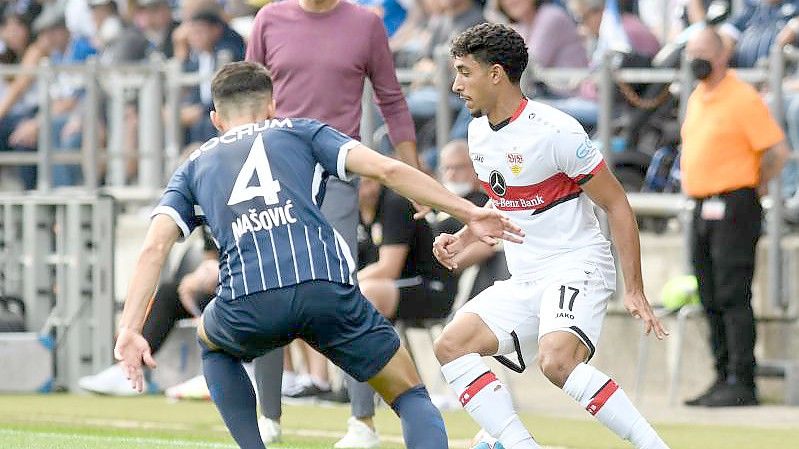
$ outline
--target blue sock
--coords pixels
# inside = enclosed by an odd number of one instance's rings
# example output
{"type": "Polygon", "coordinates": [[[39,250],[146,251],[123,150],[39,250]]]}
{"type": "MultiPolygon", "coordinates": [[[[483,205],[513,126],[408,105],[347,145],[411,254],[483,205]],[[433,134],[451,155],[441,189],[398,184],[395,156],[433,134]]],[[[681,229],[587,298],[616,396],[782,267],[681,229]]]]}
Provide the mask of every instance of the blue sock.
{"type": "Polygon", "coordinates": [[[427,391],[423,385],[418,385],[406,391],[396,398],[391,407],[399,415],[402,424],[404,440],[408,449],[448,449],[448,439],[443,419],[439,411],[432,403],[427,391]]]}
{"type": "Polygon", "coordinates": [[[203,372],[210,391],[211,396],[232,436],[241,449],[266,449],[259,433],[256,410],[256,397],[251,383],[240,360],[226,353],[209,350],[206,345],[200,342],[202,349],[203,372]]]}

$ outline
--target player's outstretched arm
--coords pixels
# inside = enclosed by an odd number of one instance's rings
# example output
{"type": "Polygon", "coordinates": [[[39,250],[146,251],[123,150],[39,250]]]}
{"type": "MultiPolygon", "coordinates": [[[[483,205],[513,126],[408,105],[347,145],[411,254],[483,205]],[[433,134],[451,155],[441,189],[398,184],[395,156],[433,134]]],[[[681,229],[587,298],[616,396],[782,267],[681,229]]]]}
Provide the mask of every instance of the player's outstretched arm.
{"type": "Polygon", "coordinates": [[[607,167],[603,166],[596,172],[592,178],[581,186],[591,199],[607,213],[612,238],[620,256],[625,288],[624,299],[625,307],[632,316],[644,321],[646,335],[653,331],[658,339],[665,337],[668,333],[654,314],[650,305],[644,294],[641,270],[640,247],[639,235],[635,217],[625,193],[617,180],[607,167]]]}
{"type": "Polygon", "coordinates": [[[425,174],[401,162],[381,155],[361,144],[349,150],[346,161],[346,170],[360,175],[374,178],[383,184],[407,198],[446,212],[469,226],[469,230],[483,242],[492,245],[500,238],[520,244],[523,231],[497,210],[478,207],[467,200],[453,194],[432,178],[425,174]]]}
{"type": "Polygon", "coordinates": [[[152,368],[156,367],[147,342],[142,336],[141,332],[145,318],[148,304],[156,288],[162,267],[172,247],[180,236],[180,230],[172,218],[165,215],[156,215],[152,221],[147,233],[144,244],[130,280],[120,324],[120,328],[114,352],[116,359],[122,362],[123,370],[131,381],[133,388],[141,392],[144,384],[142,364],[145,363],[152,368]]]}

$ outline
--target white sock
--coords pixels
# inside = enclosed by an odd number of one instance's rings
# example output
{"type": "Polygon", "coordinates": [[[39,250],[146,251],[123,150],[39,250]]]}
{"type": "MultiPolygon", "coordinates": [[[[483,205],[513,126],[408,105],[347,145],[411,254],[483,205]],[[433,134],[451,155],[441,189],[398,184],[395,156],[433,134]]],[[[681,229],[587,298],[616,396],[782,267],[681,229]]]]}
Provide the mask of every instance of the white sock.
{"type": "Polygon", "coordinates": [[[520,421],[513,407],[511,396],[506,387],[499,382],[483,361],[479,354],[473,353],[461,357],[442,366],[442,372],[445,378],[457,394],[461,403],[474,420],[489,434],[500,441],[506,449],[541,449],[520,421]]]}
{"type": "Polygon", "coordinates": [[[570,374],[564,386],[564,391],[577,401],[603,424],[622,438],[631,442],[638,449],[668,449],[668,447],[658,435],[652,427],[634,406],[624,392],[615,382],[602,372],[591,366],[581,363],[570,374]]]}
{"type": "Polygon", "coordinates": [[[282,376],[281,391],[283,395],[286,395],[293,391],[297,382],[297,375],[292,371],[288,371],[284,370],[282,376]]]}
{"type": "Polygon", "coordinates": [[[326,380],[316,377],[312,376],[311,379],[312,383],[320,389],[323,390],[330,390],[330,383],[326,380]]]}

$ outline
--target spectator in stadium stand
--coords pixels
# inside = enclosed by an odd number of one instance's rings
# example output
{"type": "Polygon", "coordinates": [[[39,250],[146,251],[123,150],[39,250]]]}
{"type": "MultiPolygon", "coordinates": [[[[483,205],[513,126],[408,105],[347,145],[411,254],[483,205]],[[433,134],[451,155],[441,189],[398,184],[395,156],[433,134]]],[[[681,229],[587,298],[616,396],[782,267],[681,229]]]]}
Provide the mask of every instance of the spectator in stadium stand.
{"type": "MultiPolygon", "coordinates": [[[[380,112],[388,127],[389,137],[399,159],[418,168],[418,161],[413,123],[397,79],[385,29],[380,18],[367,9],[342,0],[288,0],[264,6],[257,14],[247,48],[246,59],[264,64],[272,73],[278,117],[308,117],[327,123],[358,140],[361,115],[361,101],[365,79],[369,78],[374,90],[380,112]]],[[[322,211],[347,244],[353,260],[357,260],[357,236],[358,212],[356,184],[330,178],[327,183],[322,211]]],[[[280,353],[255,360],[255,368],[263,416],[260,421],[264,440],[279,439],[280,396],[282,371],[280,353]]],[[[350,419],[346,437],[373,444],[378,439],[371,420],[374,413],[373,390],[367,385],[351,382],[350,396],[357,419],[350,419]]],[[[318,384],[298,395],[321,393],[325,390],[327,361],[317,355],[311,362],[311,375],[318,384]]],[[[363,447],[346,445],[346,440],[335,447],[363,447]]]]}
{"type": "MultiPolygon", "coordinates": [[[[51,123],[42,123],[36,116],[19,122],[7,141],[14,151],[35,151],[38,139],[39,126],[49,126],[53,133],[52,146],[54,151],[80,151],[80,132],[66,126],[80,101],[80,88],[73,76],[61,72],[50,87],[52,119],[51,123]]],[[[62,5],[55,3],[47,5],[33,23],[33,30],[37,35],[36,44],[44,57],[48,57],[53,65],[81,63],[94,53],[86,38],[73,38],[66,26],[64,11],[62,5]]],[[[74,185],[81,182],[80,166],[55,164],[52,171],[52,186],[74,185]]],[[[20,167],[20,175],[24,188],[33,189],[36,183],[36,174],[35,167],[20,167]]]]}
{"type": "Polygon", "coordinates": [[[16,8],[14,3],[9,3],[3,8],[0,26],[0,40],[2,43],[2,50],[0,50],[0,62],[7,64],[16,64],[20,62],[26,50],[31,43],[33,38],[31,26],[34,19],[41,9],[39,5],[33,4],[31,6],[36,5],[36,9],[29,8],[20,10],[16,8]]]}
{"type": "Polygon", "coordinates": [[[210,81],[217,68],[227,62],[240,61],[244,59],[245,45],[243,38],[232,29],[228,25],[217,12],[209,10],[195,12],[188,22],[188,33],[189,55],[183,66],[184,72],[198,72],[206,79],[200,85],[191,87],[186,96],[181,112],[182,125],[186,128],[186,144],[199,144],[217,135],[217,132],[210,121],[209,112],[213,109],[210,81]]]}
{"type": "Polygon", "coordinates": [[[770,49],[777,40],[780,33],[786,26],[791,19],[799,15],[799,0],[761,0],[756,2],[751,1],[745,2],[744,7],[726,23],[720,27],[719,32],[724,41],[726,49],[732,53],[731,66],[746,68],[755,66],[760,59],[768,58],[770,49]]]}
{"type": "MultiPolygon", "coordinates": [[[[4,64],[17,64],[32,65],[34,59],[38,60],[43,54],[38,47],[32,45],[33,36],[31,23],[40,10],[40,6],[33,11],[27,10],[18,10],[13,3],[8,3],[3,11],[2,22],[0,26],[0,41],[4,47],[0,55],[0,62],[4,64]]],[[[30,89],[29,76],[7,76],[0,79],[0,96],[3,109],[6,113],[0,114],[0,151],[9,151],[8,138],[19,122],[34,115],[38,104],[38,100],[35,90],[30,89]]],[[[5,189],[15,188],[16,174],[17,170],[13,167],[2,168],[0,188],[5,189]]]]}
{"type": "Polygon", "coordinates": [[[160,52],[167,58],[171,58],[174,54],[174,50],[172,36],[173,31],[179,26],[179,23],[173,19],[172,11],[167,0],[136,0],[136,10],[134,16],[134,23],[144,34],[150,45],[150,52],[160,52]]]}
{"type": "Polygon", "coordinates": [[[457,289],[457,278],[435,260],[432,253],[433,233],[427,220],[413,220],[414,208],[408,200],[385,188],[374,179],[362,179],[359,187],[360,221],[358,229],[359,264],[358,279],[360,289],[364,295],[385,318],[411,320],[443,318],[450,313],[457,289]]]}
{"type": "MultiPolygon", "coordinates": [[[[472,26],[486,21],[480,4],[473,0],[443,0],[443,10],[440,14],[440,20],[430,21],[430,38],[421,54],[422,58],[413,66],[414,72],[432,74],[435,70],[434,53],[436,48],[447,45],[453,36],[472,26]]],[[[414,83],[407,97],[409,108],[414,119],[418,123],[422,123],[435,117],[439,93],[437,87],[423,83],[414,83]]],[[[453,111],[461,111],[462,103],[457,96],[449,92],[448,96],[450,107],[453,111]]]]}
{"type": "MultiPolygon", "coordinates": [[[[547,0],[492,0],[493,16],[487,17],[491,21],[503,23],[507,23],[523,37],[528,47],[531,59],[537,67],[546,68],[588,68],[588,59],[584,39],[580,35],[574,21],[563,7],[551,3],[547,0]]],[[[547,96],[571,93],[567,90],[558,92],[557,88],[554,92],[540,92],[537,96],[543,95],[547,96]]]]}
{"type": "MultiPolygon", "coordinates": [[[[599,111],[598,102],[598,88],[595,81],[589,79],[581,83],[578,95],[563,99],[545,100],[545,102],[573,116],[586,127],[592,128],[596,125],[599,111]]],[[[630,60],[637,59],[650,59],[660,50],[660,45],[656,37],[635,14],[628,12],[621,12],[621,25],[631,47],[630,60]]],[[[603,19],[605,4],[605,0],[568,0],[568,9],[590,40],[598,41],[603,38],[600,34],[600,29],[603,19]]],[[[596,55],[592,59],[597,60],[596,55]]]]}
{"type": "Polygon", "coordinates": [[[428,41],[431,37],[432,24],[441,19],[442,6],[440,0],[415,0],[414,5],[409,10],[406,18],[402,25],[391,37],[389,43],[398,68],[410,68],[420,59],[428,41]]]}
{"type": "Polygon", "coordinates": [[[682,130],[681,175],[683,193],[695,200],[691,236],[691,249],[693,265],[710,330],[710,345],[715,359],[716,381],[705,393],[685,403],[691,406],[737,406],[758,404],[754,374],[756,364],[754,355],[755,323],[751,304],[756,246],[761,230],[762,212],[759,198],[768,193],[768,182],[779,175],[789,152],[782,130],[755,89],[738,78],[734,71],[728,70],[728,53],[723,51],[723,40],[715,30],[706,28],[690,40],[686,49],[693,75],[701,81],[689,98],[682,130]]]}
{"type": "Polygon", "coordinates": [[[145,57],[148,47],[148,42],[140,32],[124,22],[119,13],[118,3],[114,0],[88,0],[95,31],[92,37],[92,43],[99,53],[100,63],[104,65],[135,61],[139,61],[145,57]]]}

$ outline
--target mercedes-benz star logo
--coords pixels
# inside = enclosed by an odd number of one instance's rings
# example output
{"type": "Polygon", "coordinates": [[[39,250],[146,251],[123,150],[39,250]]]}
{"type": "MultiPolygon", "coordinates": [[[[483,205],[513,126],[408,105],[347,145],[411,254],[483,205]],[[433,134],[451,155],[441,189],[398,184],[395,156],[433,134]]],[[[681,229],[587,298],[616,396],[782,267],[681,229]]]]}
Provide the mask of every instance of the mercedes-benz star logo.
{"type": "Polygon", "coordinates": [[[489,184],[493,192],[498,196],[503,197],[507,191],[505,180],[502,174],[498,171],[495,170],[490,173],[489,178],[489,184]]]}

